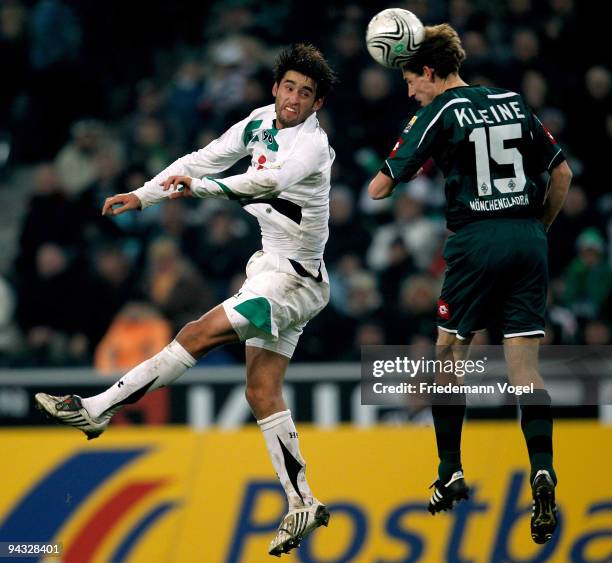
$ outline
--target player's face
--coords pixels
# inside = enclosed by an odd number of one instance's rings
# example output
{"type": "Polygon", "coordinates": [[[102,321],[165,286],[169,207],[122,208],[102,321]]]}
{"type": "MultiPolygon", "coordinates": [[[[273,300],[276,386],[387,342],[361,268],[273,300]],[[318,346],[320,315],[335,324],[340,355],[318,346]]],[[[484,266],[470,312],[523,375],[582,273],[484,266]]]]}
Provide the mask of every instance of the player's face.
{"type": "Polygon", "coordinates": [[[280,82],[274,84],[272,92],[275,97],[275,108],[277,120],[277,128],[281,129],[298,125],[304,121],[313,113],[319,109],[323,104],[323,98],[315,100],[316,92],[316,84],[311,78],[296,71],[287,71],[280,82]]]}
{"type": "Polygon", "coordinates": [[[423,74],[419,75],[409,71],[404,71],[403,75],[404,79],[408,86],[408,93],[409,97],[414,97],[423,107],[429,104],[434,99],[438,92],[437,91],[433,80],[433,76],[426,67],[423,74]]]}

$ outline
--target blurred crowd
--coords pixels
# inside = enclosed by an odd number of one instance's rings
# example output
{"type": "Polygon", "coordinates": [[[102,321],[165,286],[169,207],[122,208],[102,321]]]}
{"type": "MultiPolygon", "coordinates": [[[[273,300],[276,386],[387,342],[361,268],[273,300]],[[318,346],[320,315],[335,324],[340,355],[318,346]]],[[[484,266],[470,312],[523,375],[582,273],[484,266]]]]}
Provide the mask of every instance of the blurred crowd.
{"type": "MultiPolygon", "coordinates": [[[[332,177],[330,232],[325,258],[332,282],[331,304],[308,326],[294,355],[297,361],[355,361],[363,344],[427,344],[435,339],[435,312],[444,266],[441,253],[445,238],[443,179],[433,165],[417,180],[399,187],[391,200],[369,201],[365,189],[416,108],[399,74],[376,65],[365,50],[364,35],[368,20],[385,5],[378,3],[232,0],[176,3],[63,0],[0,0],[0,63],[5,79],[0,90],[0,189],[28,198],[11,269],[0,273],[0,364],[21,366],[90,365],[109,372],[129,366],[157,351],[186,323],[236,291],[242,282],[246,260],[259,246],[257,223],[232,202],[207,200],[178,200],[111,220],[100,215],[101,204],[108,195],[133,190],[179,156],[203,146],[256,107],[271,103],[271,67],[280,47],[296,41],[309,40],[321,48],[339,74],[340,83],[318,116],[337,154],[332,177]],[[28,185],[15,184],[15,178],[31,178],[28,185]]],[[[460,32],[468,57],[461,76],[471,84],[496,85],[521,92],[564,149],[576,177],[566,203],[549,235],[551,275],[547,343],[610,344],[612,321],[612,197],[605,165],[612,148],[611,75],[604,34],[588,6],[571,0],[414,0],[390,4],[414,11],[426,25],[447,21],[460,32]]],[[[220,350],[205,361],[223,363],[242,361],[241,346],[220,350]]],[[[480,342],[498,343],[500,330],[492,324],[480,342]]],[[[232,172],[246,168],[243,161],[232,172]]]]}

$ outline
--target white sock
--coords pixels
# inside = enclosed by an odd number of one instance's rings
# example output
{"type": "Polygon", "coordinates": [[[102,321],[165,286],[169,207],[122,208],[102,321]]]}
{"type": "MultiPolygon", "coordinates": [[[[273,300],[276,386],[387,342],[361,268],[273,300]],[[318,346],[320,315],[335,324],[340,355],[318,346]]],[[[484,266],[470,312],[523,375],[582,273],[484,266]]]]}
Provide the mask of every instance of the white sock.
{"type": "Polygon", "coordinates": [[[306,464],[301,455],[299,448],[298,435],[289,410],[285,410],[274,414],[262,420],[257,421],[263,433],[268,451],[274,467],[288,498],[290,509],[312,504],[313,496],[306,480],[305,473],[306,464]]]}
{"type": "Polygon", "coordinates": [[[156,355],[136,366],[105,391],[97,395],[82,399],[83,405],[91,416],[95,418],[100,417],[103,413],[107,416],[111,416],[124,405],[136,402],[147,393],[171,383],[183,374],[186,370],[195,365],[196,361],[185,349],[181,344],[174,340],[156,355]]]}

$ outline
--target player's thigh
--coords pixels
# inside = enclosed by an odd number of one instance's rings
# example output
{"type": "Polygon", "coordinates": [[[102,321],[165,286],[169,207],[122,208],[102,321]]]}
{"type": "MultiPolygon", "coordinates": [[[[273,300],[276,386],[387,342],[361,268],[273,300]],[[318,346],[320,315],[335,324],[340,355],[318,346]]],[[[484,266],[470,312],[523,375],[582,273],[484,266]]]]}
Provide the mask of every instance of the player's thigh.
{"type": "Polygon", "coordinates": [[[325,307],[329,299],[329,285],[309,278],[303,279],[296,275],[275,271],[264,271],[248,278],[239,292],[225,301],[223,306],[231,323],[243,341],[252,338],[275,340],[288,328],[303,325],[315,316],[325,307]]]}
{"type": "Polygon", "coordinates": [[[544,336],[545,323],[545,314],[548,286],[548,248],[544,229],[536,222],[526,222],[515,225],[517,245],[512,262],[507,269],[506,279],[507,287],[503,303],[503,320],[502,325],[504,338],[508,339],[516,337],[539,337],[544,336]]]}
{"type": "Polygon", "coordinates": [[[491,252],[477,228],[471,226],[467,232],[459,232],[447,241],[444,254],[447,265],[437,311],[437,323],[439,331],[446,332],[460,340],[471,338],[474,332],[485,328],[487,313],[490,309],[491,293],[497,279],[496,261],[491,259],[491,252]]]}
{"type": "Polygon", "coordinates": [[[273,353],[287,359],[287,363],[292,358],[306,323],[302,323],[295,326],[290,326],[279,332],[277,339],[262,338],[257,336],[246,340],[247,351],[259,349],[265,350],[269,353],[273,353]]]}

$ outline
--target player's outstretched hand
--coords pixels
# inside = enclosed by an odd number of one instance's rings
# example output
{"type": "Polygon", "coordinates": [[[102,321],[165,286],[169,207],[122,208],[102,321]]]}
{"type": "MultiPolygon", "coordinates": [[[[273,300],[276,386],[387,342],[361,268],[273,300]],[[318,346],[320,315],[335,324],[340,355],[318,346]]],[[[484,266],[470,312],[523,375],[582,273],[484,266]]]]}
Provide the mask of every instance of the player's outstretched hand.
{"type": "Polygon", "coordinates": [[[188,176],[175,175],[167,178],[161,185],[164,191],[173,190],[168,197],[170,199],[174,199],[182,197],[192,197],[191,186],[192,178],[188,176]]]}
{"type": "Polygon", "coordinates": [[[130,210],[137,210],[141,208],[141,203],[138,197],[132,193],[124,193],[115,195],[106,199],[103,206],[102,215],[115,216],[130,210]],[[119,207],[113,207],[117,205],[119,207]]]}

